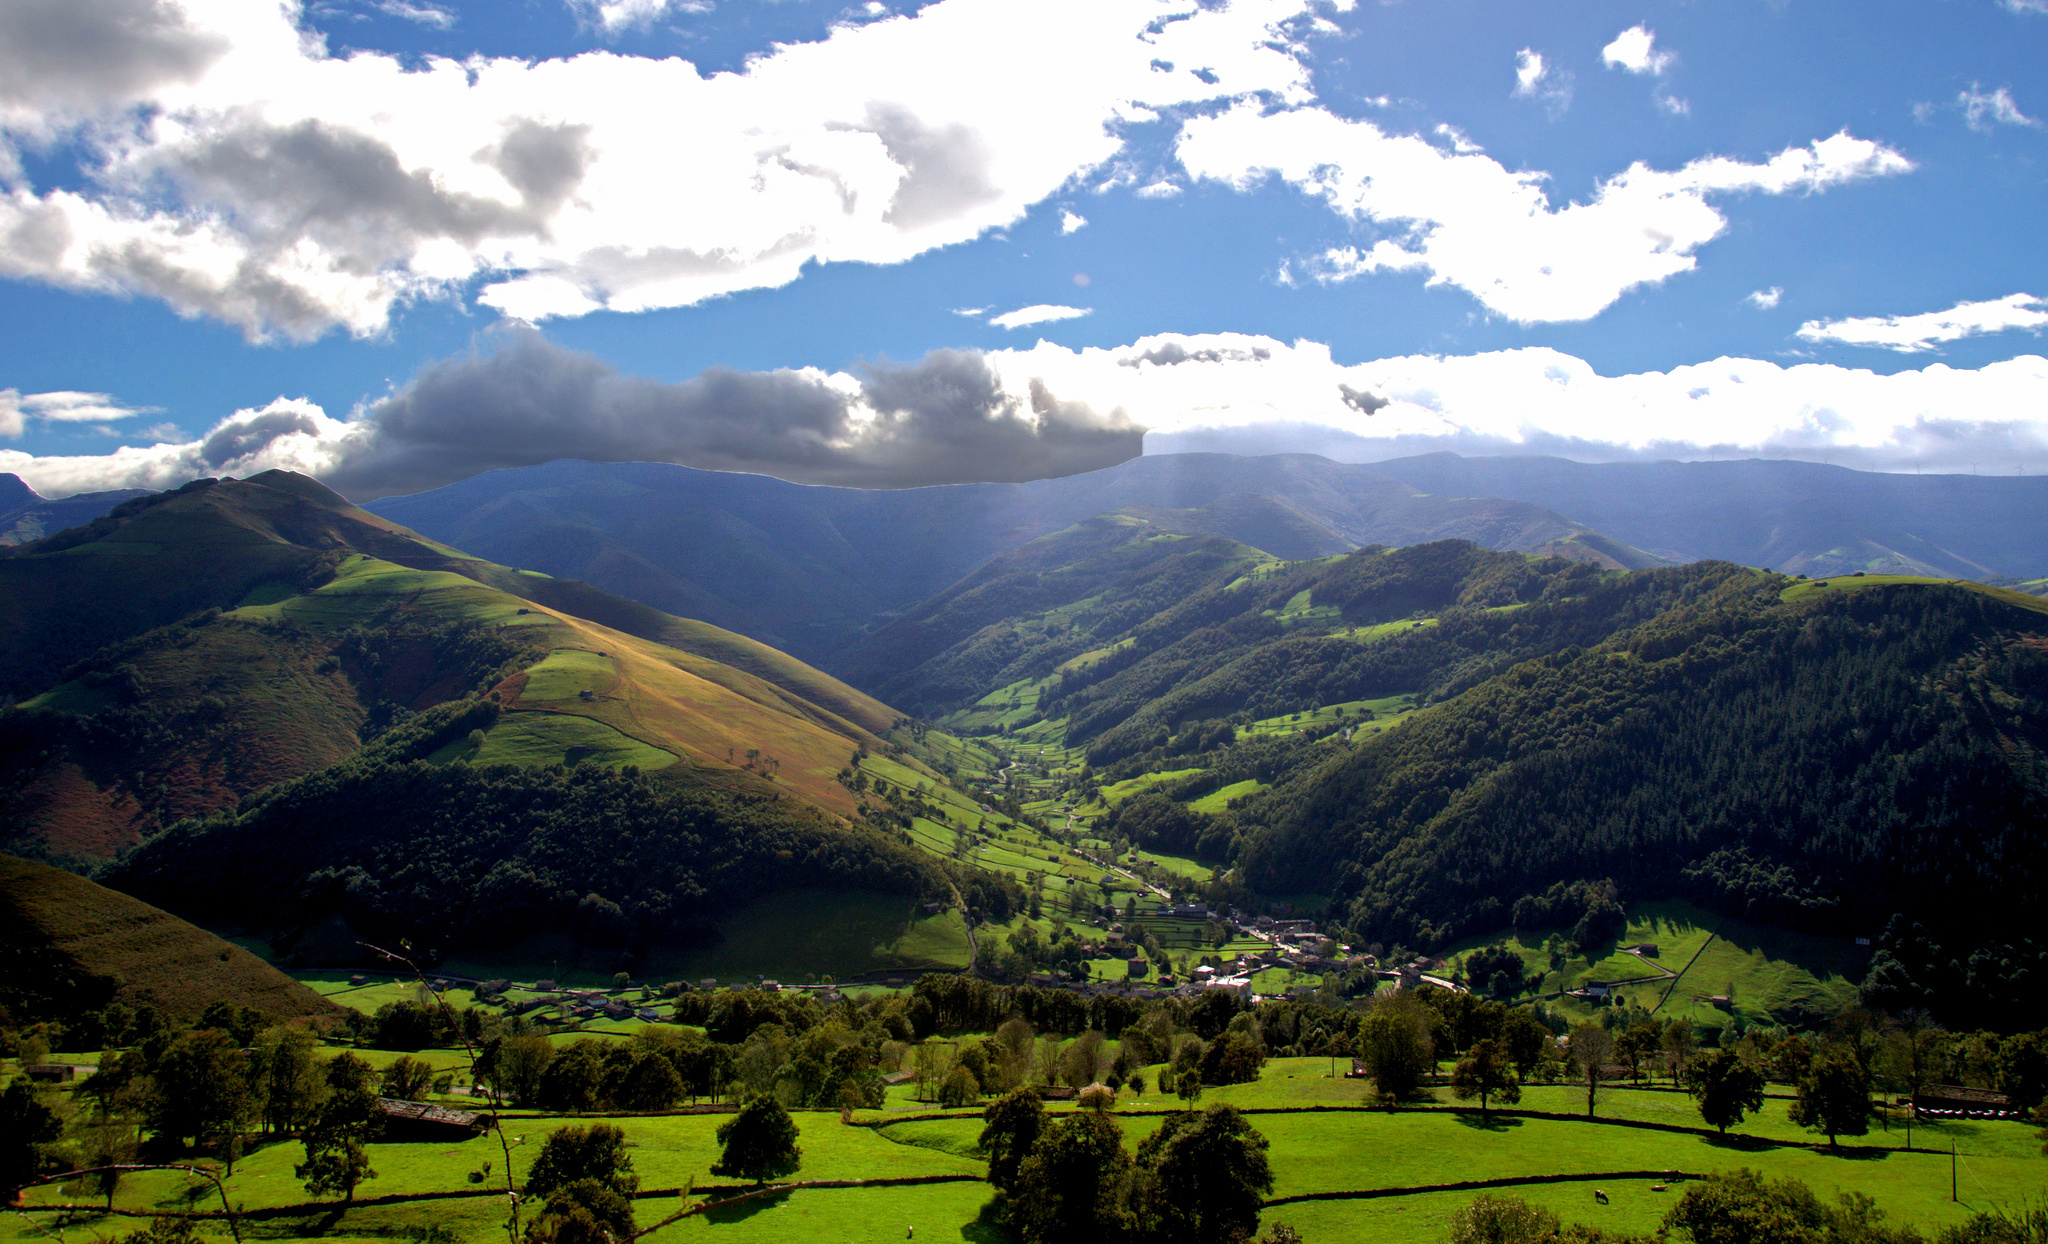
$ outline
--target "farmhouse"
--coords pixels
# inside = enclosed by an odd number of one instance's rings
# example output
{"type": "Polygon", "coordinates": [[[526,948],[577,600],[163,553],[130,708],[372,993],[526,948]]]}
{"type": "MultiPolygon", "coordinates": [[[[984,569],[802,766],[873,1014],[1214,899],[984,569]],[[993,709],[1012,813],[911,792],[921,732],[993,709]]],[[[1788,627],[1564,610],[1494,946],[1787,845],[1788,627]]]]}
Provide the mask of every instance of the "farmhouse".
{"type": "Polygon", "coordinates": [[[385,1139],[391,1141],[435,1141],[462,1140],[489,1130],[492,1122],[488,1116],[476,1112],[455,1110],[427,1103],[380,1098],[379,1105],[384,1117],[385,1139]]]}
{"type": "Polygon", "coordinates": [[[1922,1117],[1997,1119],[2020,1117],[2022,1113],[2007,1095],[1993,1091],[1962,1086],[1937,1084],[1924,1086],[1913,1098],[1914,1113],[1922,1117]]]}
{"type": "Polygon", "coordinates": [[[71,1064],[45,1063],[43,1064],[32,1064],[24,1068],[24,1073],[32,1080],[42,1082],[71,1082],[75,1077],[78,1069],[71,1064]]]}

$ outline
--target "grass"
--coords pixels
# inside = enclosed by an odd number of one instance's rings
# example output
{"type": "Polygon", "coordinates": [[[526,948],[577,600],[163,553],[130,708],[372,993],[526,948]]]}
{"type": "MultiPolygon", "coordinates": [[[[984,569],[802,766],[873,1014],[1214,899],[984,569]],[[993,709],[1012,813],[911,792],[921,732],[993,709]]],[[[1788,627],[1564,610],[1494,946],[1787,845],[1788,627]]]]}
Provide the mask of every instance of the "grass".
{"type": "MultiPolygon", "coordinates": [[[[1917,1153],[1898,1151],[1899,1135],[1862,1137],[1863,1147],[1836,1153],[1771,1142],[1812,1140],[1785,1118],[1785,1102],[1774,1098],[1739,1138],[1643,1130],[1569,1118],[1528,1118],[1426,1109],[1253,1115],[1251,1121],[1269,1141],[1277,1195],[1420,1187],[1452,1181],[1638,1169],[1705,1173],[1745,1166],[1801,1179],[1826,1198],[1845,1191],[1871,1195],[1893,1223],[1930,1233],[1982,1209],[2016,1205],[2036,1194],[2048,1169],[2028,1123],[1947,1123],[1919,1129],[1917,1153]],[[1962,1204],[1949,1204],[1947,1146],[1956,1142],[1962,1204]]],[[[981,1216],[987,1185],[963,1182],[882,1189],[796,1191],[727,1214],[684,1221],[648,1239],[819,1241],[898,1238],[908,1226],[921,1238],[996,1244],[1008,1237],[981,1216]]],[[[799,1112],[802,1179],[848,1179],[981,1174],[976,1114],[847,1127],[832,1112],[799,1112]]],[[[1288,1204],[1268,1210],[1265,1222],[1291,1224],[1311,1238],[1435,1242],[1473,1192],[1288,1204]]],[[[389,1238],[421,1224],[438,1224],[459,1241],[483,1244],[503,1229],[501,1211],[488,1197],[324,1211],[300,1220],[265,1220],[265,1237],[389,1238]]],[[[618,1118],[643,1189],[709,1184],[719,1116],[618,1118]]],[[[377,1144],[369,1156],[380,1176],[362,1187],[364,1197],[470,1188],[469,1172],[503,1160],[495,1138],[451,1143],[377,1144]]],[[[1652,1181],[1599,1181],[1610,1203],[1596,1204],[1585,1181],[1507,1189],[1572,1221],[1614,1230],[1651,1233],[1683,1189],[1653,1192],[1652,1181]]],[[[1275,1059],[1256,1083],[1209,1089],[1202,1102],[1231,1102],[1249,1110],[1363,1103],[1368,1084],[1330,1076],[1330,1059],[1275,1059]]],[[[307,1200],[291,1171],[301,1148],[289,1142],[263,1144],[243,1158],[228,1181],[231,1198],[251,1209],[307,1200]]],[[[1689,1097],[1674,1092],[1607,1089],[1598,1105],[1601,1117],[1698,1125],[1689,1097]]],[[[151,1173],[124,1182],[116,1204],[137,1210],[182,1207],[193,1180],[151,1173]]],[[[1134,1147],[1173,1105],[1154,1094],[1121,1100],[1115,1118],[1134,1147]]],[[[556,1120],[518,1117],[505,1123],[521,1178],[556,1120]]],[[[1568,1086],[1528,1086],[1521,1108],[1562,1112],[1583,1109],[1582,1091],[1568,1086]]],[[[39,1238],[38,1219],[16,1214],[0,1220],[0,1240],[39,1238]]],[[[642,1226],[662,1218],[684,1203],[666,1195],[635,1203],[642,1226]]],[[[132,1229],[130,1223],[85,1220],[75,1226],[96,1234],[132,1229]]],[[[451,1050],[420,1054],[438,1067],[460,1058],[451,1050]]],[[[895,1110],[920,1110],[901,1089],[891,1091],[895,1110]]],[[[367,1052],[380,1065],[396,1055],[367,1052]]]]}
{"type": "Polygon", "coordinates": [[[2048,599],[2007,588],[1995,587],[1968,580],[1902,575],[1870,574],[1850,574],[1795,582],[1781,591],[1780,599],[1788,604],[1815,599],[1828,592],[1854,591],[1887,586],[1950,586],[1976,592],[2036,613],[2048,613],[2048,599]]]}
{"type": "Polygon", "coordinates": [[[433,759],[443,762],[459,759],[481,764],[537,765],[591,763],[614,768],[632,765],[651,771],[675,764],[678,758],[672,753],[626,735],[596,720],[564,713],[524,712],[503,715],[485,734],[480,748],[463,739],[447,744],[433,759]]]}
{"type": "MultiPolygon", "coordinates": [[[[1685,1017],[1714,1028],[1739,1020],[1745,1025],[1782,1023],[1838,1010],[1855,1000],[1854,980],[1860,977],[1869,952],[1848,939],[1812,936],[1721,918],[1681,899],[1631,905],[1626,932],[1618,944],[1655,942],[1660,954],[1652,960],[1605,950],[1597,961],[1571,955],[1553,970],[1545,943],[1553,931],[1532,932],[1525,939],[1510,931],[1460,942],[1448,957],[1456,969],[1472,949],[1500,943],[1520,954],[1532,979],[1529,995],[1569,990],[1587,981],[1656,975],[1655,964],[1683,976],[1624,988],[1624,997],[1663,1018],[1685,1017]],[[1734,1014],[1723,1013],[1704,998],[1732,993],[1734,1014]]],[[[1566,998],[1561,1003],[1568,1012],[1592,1014],[1592,1008],[1566,998]]]]}

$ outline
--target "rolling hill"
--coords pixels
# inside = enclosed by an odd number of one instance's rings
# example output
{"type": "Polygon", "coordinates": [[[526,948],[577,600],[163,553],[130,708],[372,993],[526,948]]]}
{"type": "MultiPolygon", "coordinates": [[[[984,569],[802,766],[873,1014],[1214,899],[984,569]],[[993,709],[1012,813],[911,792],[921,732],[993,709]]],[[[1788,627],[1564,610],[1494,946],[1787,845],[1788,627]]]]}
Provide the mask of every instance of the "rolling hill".
{"type": "Polygon", "coordinates": [[[23,859],[0,855],[0,984],[0,1004],[17,1023],[37,1019],[67,1019],[116,1001],[132,1007],[152,1006],[173,1022],[191,1023],[216,1000],[256,1009],[276,1018],[339,1016],[341,1009],[243,949],[166,912],[72,874],[23,859]]]}
{"type": "Polygon", "coordinates": [[[657,464],[606,464],[568,461],[486,474],[423,494],[372,501],[367,508],[435,538],[500,562],[572,577],[668,611],[704,619],[837,671],[836,657],[876,625],[945,589],[997,555],[1096,515],[1133,507],[1192,511],[1180,524],[1289,558],[1324,556],[1371,543],[1405,544],[1459,537],[1500,549],[1551,551],[1617,568],[1653,565],[1660,561],[1549,511],[1520,502],[1439,498],[1374,471],[1301,454],[1256,458],[1192,454],[1141,458],[1102,471],[1028,483],[875,490],[803,486],[768,478],[657,464]]]}
{"type": "Polygon", "coordinates": [[[856,801],[834,775],[896,717],[886,706],[757,642],[574,583],[482,562],[361,511],[308,478],[272,471],[246,481],[208,481],[126,502],[95,522],[0,555],[0,588],[11,604],[0,620],[0,689],[22,701],[0,717],[0,799],[15,848],[103,858],[173,820],[225,808],[263,788],[334,765],[409,716],[450,701],[486,698],[501,711],[440,761],[625,765],[727,790],[791,797],[834,817],[852,813],[856,801]]]}

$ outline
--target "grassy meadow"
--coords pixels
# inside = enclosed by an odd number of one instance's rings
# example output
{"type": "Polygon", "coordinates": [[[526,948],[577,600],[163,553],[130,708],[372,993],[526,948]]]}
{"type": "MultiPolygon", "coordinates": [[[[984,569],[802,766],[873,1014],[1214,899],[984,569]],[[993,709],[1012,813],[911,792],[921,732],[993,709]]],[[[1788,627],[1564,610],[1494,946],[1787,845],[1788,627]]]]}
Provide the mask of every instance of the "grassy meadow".
{"type": "MultiPolygon", "coordinates": [[[[1423,1190],[1458,1181],[1559,1177],[1510,1190],[1575,1222],[1616,1230],[1651,1233],[1683,1188],[1681,1180],[1587,1178],[1615,1172],[1673,1171],[1692,1176],[1746,1166],[1803,1180],[1824,1197],[1853,1192],[1873,1197],[1891,1222],[1930,1231],[1986,1209],[2015,1207],[2037,1196],[2048,1174],[2032,1125],[2014,1122],[1930,1122],[1916,1128],[1914,1151],[1904,1150],[1902,1133],[1875,1131],[1832,1152],[1790,1122],[1781,1096],[1725,1139],[1701,1127],[1690,1098],[1666,1088],[1606,1087],[1589,1122],[1582,1087],[1529,1085],[1518,1109],[1485,1114],[1432,1099],[1393,1111],[1366,1107],[1367,1083],[1333,1077],[1330,1059],[1274,1059],[1256,1083],[1208,1089],[1201,1100],[1240,1106],[1269,1141],[1276,1183],[1265,1221],[1293,1224],[1308,1240],[1434,1241],[1475,1192],[1423,1190]],[[1334,1193],[1359,1195],[1289,1204],[1285,1198],[1334,1193]],[[1949,1201],[1951,1143],[1960,1200],[1949,1201]],[[1590,1195],[1596,1185],[1609,1195],[1604,1206],[1590,1195]]],[[[869,1180],[940,1176],[957,1181],[915,1186],[793,1190],[663,1227],[647,1239],[833,1241],[915,1238],[997,1244],[1009,1237],[987,1217],[977,1111],[934,1112],[895,1088],[885,1110],[860,1112],[847,1123],[832,1111],[797,1112],[803,1158],[796,1180],[869,1180]]],[[[374,1179],[362,1185],[357,1205],[311,1204],[291,1169],[303,1157],[296,1142],[257,1144],[226,1179],[230,1198],[247,1211],[284,1210],[249,1222],[248,1238],[342,1240],[398,1237],[436,1226],[463,1243],[503,1238],[502,1197],[474,1194],[501,1179],[505,1154],[495,1135],[460,1141],[372,1145],[374,1179]],[[438,1199],[379,1205],[380,1198],[424,1194],[438,1199]],[[490,1163],[488,1183],[471,1182],[490,1163]]],[[[690,1191],[728,1183],[710,1175],[720,1115],[614,1116],[624,1130],[643,1194],[635,1209],[643,1227],[712,1194],[690,1191]]],[[[154,1172],[125,1179],[114,1204],[135,1214],[205,1207],[209,1186],[188,1176],[154,1172]]],[[[1179,1103],[1125,1093],[1113,1115],[1133,1148],[1179,1103]]],[[[515,1111],[502,1125],[520,1178],[556,1119],[515,1111]]],[[[131,1230],[139,1220],[80,1212],[61,1220],[61,1239],[83,1241],[131,1230]]],[[[47,1239],[60,1230],[56,1215],[19,1212],[0,1219],[0,1241],[47,1239]]],[[[435,1067],[459,1071],[459,1052],[428,1051],[435,1067]]],[[[64,1203],[65,1191],[53,1187],[30,1194],[34,1204],[64,1203]]],[[[225,1240],[223,1223],[207,1221],[201,1235],[225,1240]]]]}

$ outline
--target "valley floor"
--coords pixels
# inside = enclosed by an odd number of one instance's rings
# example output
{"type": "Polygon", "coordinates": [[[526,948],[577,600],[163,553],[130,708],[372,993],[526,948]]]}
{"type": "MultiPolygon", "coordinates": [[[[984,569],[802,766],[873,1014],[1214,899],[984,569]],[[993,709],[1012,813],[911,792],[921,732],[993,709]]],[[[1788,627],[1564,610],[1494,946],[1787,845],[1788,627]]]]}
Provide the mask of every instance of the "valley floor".
{"type": "MultiPolygon", "coordinates": [[[[1291,1223],[1308,1240],[1432,1241],[1442,1237],[1447,1219],[1489,1183],[1556,1210],[1565,1221],[1648,1234],[1676,1200],[1685,1177],[1744,1167],[1803,1180],[1825,1198],[1850,1191],[1871,1195],[1892,1223],[1931,1231],[1986,1209],[2016,1208],[2038,1196],[2048,1173],[2033,1126],[2016,1122],[1933,1121],[1915,1128],[1911,1152],[1898,1129],[1847,1140],[1838,1152],[1790,1123],[1782,1095],[1725,1139],[1700,1126],[1691,1098],[1666,1086],[1605,1088],[1589,1122],[1582,1087],[1528,1085],[1518,1107],[1485,1113],[1444,1100],[1390,1111],[1366,1107],[1366,1082],[1330,1077],[1345,1068],[1326,1059],[1275,1059],[1257,1083],[1210,1089],[1201,1101],[1236,1103],[1267,1138],[1277,1182],[1265,1221],[1291,1223]],[[1958,1201],[1949,1201],[1952,1145],[1958,1201]]],[[[981,1127],[978,1110],[934,1111],[898,1086],[880,1112],[798,1111],[803,1161],[794,1181],[882,1181],[865,1186],[786,1189],[661,1226],[648,1241],[831,1241],[917,1239],[997,1244],[1011,1237],[986,1211],[990,1193],[975,1142],[981,1127]]],[[[297,1142],[264,1144],[245,1155],[225,1182],[245,1239],[490,1241],[505,1229],[501,1142],[482,1136],[465,1141],[374,1145],[370,1159],[379,1176],[361,1187],[356,1203],[310,1202],[291,1169],[303,1156],[297,1142]]],[[[721,1113],[609,1117],[625,1131],[642,1192],[634,1208],[643,1228],[698,1203],[744,1191],[710,1175],[721,1113]]],[[[125,1180],[114,1201],[124,1215],[35,1211],[0,1216],[0,1241],[104,1239],[138,1229],[155,1213],[214,1209],[210,1185],[187,1176],[154,1173],[125,1180]]],[[[520,1177],[560,1118],[512,1110],[503,1124],[520,1177]]],[[[1178,1103],[1126,1094],[1113,1115],[1135,1145],[1178,1103]]],[[[63,1189],[32,1192],[31,1205],[69,1202],[63,1189]]],[[[222,1219],[199,1223],[207,1240],[229,1238],[222,1219]]]]}

